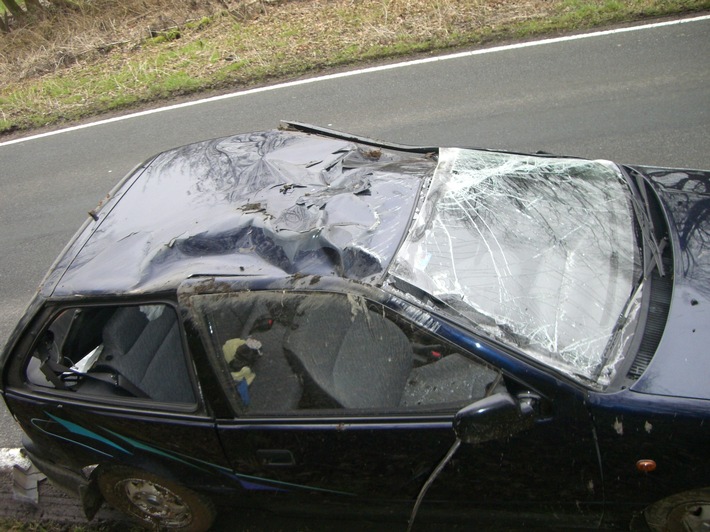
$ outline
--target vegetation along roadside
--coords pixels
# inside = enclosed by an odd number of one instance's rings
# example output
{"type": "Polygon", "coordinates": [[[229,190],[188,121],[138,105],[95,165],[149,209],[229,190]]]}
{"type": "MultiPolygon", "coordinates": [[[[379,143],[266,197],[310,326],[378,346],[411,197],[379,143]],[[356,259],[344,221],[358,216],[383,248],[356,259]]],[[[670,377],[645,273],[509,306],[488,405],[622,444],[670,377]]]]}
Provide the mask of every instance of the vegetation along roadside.
{"type": "Polygon", "coordinates": [[[458,47],[582,30],[610,24],[710,10],[709,0],[147,0],[0,0],[0,134],[74,121],[102,113],[133,108],[143,104],[201,92],[234,90],[278,80],[291,79],[327,69],[458,47]]]}

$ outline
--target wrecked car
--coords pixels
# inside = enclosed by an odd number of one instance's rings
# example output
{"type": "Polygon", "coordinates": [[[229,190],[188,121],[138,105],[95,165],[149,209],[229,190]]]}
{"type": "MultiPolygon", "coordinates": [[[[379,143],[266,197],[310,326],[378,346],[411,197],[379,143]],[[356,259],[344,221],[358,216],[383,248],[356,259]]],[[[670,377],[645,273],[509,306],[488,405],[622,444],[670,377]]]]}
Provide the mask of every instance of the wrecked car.
{"type": "Polygon", "coordinates": [[[330,512],[356,508],[400,514],[403,525],[426,516],[457,516],[487,528],[649,526],[654,530],[706,530],[710,521],[710,355],[710,172],[625,165],[549,155],[531,155],[476,149],[400,146],[295,123],[284,123],[280,129],[201,142],[161,153],[132,171],[90,216],[50,270],[2,354],[2,394],[11,413],[23,429],[25,454],[50,480],[79,497],[89,520],[104,501],[147,526],[181,530],[209,529],[221,505],[330,512]]]}

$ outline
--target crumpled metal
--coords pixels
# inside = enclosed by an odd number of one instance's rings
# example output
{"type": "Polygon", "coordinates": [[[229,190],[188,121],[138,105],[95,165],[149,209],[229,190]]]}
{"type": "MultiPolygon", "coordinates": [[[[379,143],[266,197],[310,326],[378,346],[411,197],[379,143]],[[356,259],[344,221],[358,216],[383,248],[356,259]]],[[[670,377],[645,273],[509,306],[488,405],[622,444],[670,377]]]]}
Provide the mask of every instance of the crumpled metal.
{"type": "Polygon", "coordinates": [[[193,275],[263,275],[275,277],[294,274],[335,275],[371,282],[382,277],[408,227],[423,181],[433,173],[437,160],[424,154],[377,148],[351,141],[290,131],[273,130],[196,143],[162,153],[131,178],[119,194],[123,196],[102,220],[59,284],[57,293],[136,292],[166,289],[193,275]]]}

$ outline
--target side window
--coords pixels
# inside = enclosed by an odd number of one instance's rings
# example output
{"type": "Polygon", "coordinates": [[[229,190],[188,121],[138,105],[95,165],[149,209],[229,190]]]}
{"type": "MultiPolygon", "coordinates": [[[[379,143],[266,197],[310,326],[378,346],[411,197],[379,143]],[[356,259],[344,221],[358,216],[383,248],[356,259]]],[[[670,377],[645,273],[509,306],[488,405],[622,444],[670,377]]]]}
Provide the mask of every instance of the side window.
{"type": "Polygon", "coordinates": [[[194,403],[195,399],[182,344],[179,323],[174,309],[162,303],[136,306],[87,307],[66,309],[58,314],[40,338],[26,369],[27,381],[34,385],[77,394],[111,397],[132,397],[170,403],[194,403]]]}
{"type": "Polygon", "coordinates": [[[238,294],[193,296],[194,306],[204,317],[203,332],[208,335],[231,378],[223,381],[233,383],[230,393],[245,414],[282,413],[315,409],[344,409],[397,412],[455,409],[488,395],[503,385],[500,373],[430,334],[392,315],[382,307],[362,299],[336,294],[310,293],[243,292],[238,294]]]}

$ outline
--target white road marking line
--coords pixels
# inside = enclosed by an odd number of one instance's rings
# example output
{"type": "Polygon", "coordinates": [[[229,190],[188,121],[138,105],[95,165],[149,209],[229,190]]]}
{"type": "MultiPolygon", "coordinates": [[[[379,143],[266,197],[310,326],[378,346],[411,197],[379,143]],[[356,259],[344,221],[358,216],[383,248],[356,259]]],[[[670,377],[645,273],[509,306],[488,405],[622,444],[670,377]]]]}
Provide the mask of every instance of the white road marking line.
{"type": "Polygon", "coordinates": [[[701,21],[710,20],[710,15],[661,22],[586,33],[493,47],[415,60],[360,69],[288,82],[231,93],[129,114],[70,127],[20,138],[0,143],[0,147],[35,140],[60,134],[164,112],[218,101],[233,98],[336,79],[390,70],[429,63],[469,57],[545,45],[592,38],[701,21]]]}

